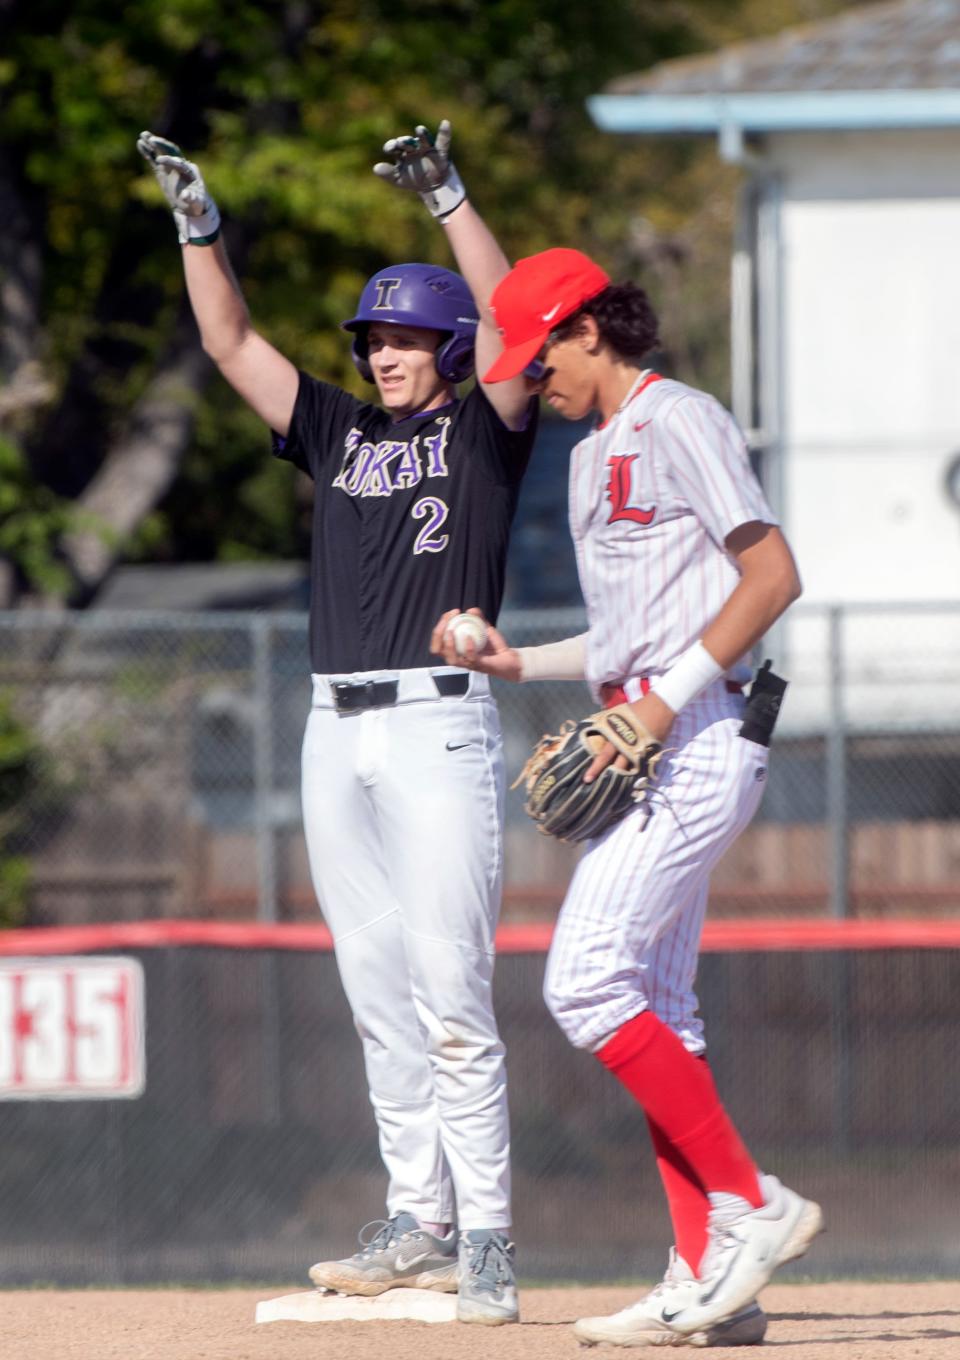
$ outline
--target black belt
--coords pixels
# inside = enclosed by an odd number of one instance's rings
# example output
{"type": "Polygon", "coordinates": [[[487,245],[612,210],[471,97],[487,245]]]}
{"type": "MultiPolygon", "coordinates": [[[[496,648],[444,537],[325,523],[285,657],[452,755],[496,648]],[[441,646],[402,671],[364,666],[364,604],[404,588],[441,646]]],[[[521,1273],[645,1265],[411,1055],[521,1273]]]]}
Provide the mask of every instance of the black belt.
{"type": "MultiPolygon", "coordinates": [[[[335,683],[332,687],[335,706],[341,713],[395,705],[398,697],[398,682],[394,680],[388,681],[368,681],[352,683],[335,683]]],[[[461,697],[467,694],[469,686],[469,674],[435,674],[432,679],[440,697],[461,697]]]]}
{"type": "Polygon", "coordinates": [[[432,678],[440,696],[445,697],[462,697],[466,695],[469,689],[470,677],[466,672],[461,674],[446,674],[434,675],[432,678]]]}

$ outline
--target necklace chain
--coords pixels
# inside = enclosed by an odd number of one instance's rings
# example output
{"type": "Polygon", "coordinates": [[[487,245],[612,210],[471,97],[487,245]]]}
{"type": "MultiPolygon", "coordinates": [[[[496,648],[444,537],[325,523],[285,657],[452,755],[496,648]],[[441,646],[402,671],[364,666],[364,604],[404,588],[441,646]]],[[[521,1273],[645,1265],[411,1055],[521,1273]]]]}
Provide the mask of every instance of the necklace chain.
{"type": "Polygon", "coordinates": [[[621,413],[630,402],[640,386],[648,375],[650,371],[645,369],[640,372],[637,378],[631,386],[621,402],[615,409],[610,418],[611,420],[617,415],[621,413]]]}

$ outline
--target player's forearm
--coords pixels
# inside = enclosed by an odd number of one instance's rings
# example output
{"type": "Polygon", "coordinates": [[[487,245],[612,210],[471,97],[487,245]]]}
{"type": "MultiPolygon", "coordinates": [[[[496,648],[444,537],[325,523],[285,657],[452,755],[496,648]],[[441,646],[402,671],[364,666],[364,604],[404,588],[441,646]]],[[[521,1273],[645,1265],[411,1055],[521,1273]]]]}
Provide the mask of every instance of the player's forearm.
{"type": "Polygon", "coordinates": [[[727,539],[727,546],[740,571],[740,580],[721,610],[702,635],[703,645],[724,671],[746,655],[801,593],[801,583],[791,549],[777,526],[752,523],[742,526],[727,539]]]}
{"type": "Polygon", "coordinates": [[[534,680],[582,680],[585,674],[587,632],[570,638],[537,646],[515,648],[520,665],[519,680],[523,682],[534,680]]]}
{"type": "MultiPolygon", "coordinates": [[[[509,263],[492,233],[468,200],[464,200],[443,222],[459,270],[465,279],[477,306],[479,317],[475,348],[476,370],[481,379],[501,353],[501,340],[489,303],[493,291],[510,270],[509,263]]],[[[484,393],[508,428],[520,429],[529,418],[531,393],[524,377],[507,382],[484,385],[484,393]]]]}
{"type": "Polygon", "coordinates": [[[179,146],[163,137],[145,130],[137,139],[137,149],[151,167],[172,213],[181,247],[188,292],[205,350],[219,366],[243,345],[252,330],[243,297],[228,260],[220,233],[221,219],[218,207],[208,190],[198,165],[184,156],[179,146]]]}
{"type": "Polygon", "coordinates": [[[767,579],[745,578],[741,580],[718,615],[704,632],[701,642],[724,672],[747,654],[800,594],[800,583],[796,573],[786,573],[767,579]]]}
{"type": "Polygon", "coordinates": [[[443,223],[459,271],[465,279],[480,311],[482,324],[496,326],[489,308],[489,299],[495,287],[509,271],[510,265],[500,246],[482,218],[466,199],[443,223]]]}
{"type": "Polygon", "coordinates": [[[254,329],[243,297],[222,244],[218,242],[212,246],[196,247],[189,245],[183,247],[184,265],[190,299],[200,331],[204,350],[216,364],[223,376],[271,429],[284,437],[288,433],[299,386],[299,375],[295,366],[254,329]]]}
{"type": "Polygon", "coordinates": [[[203,247],[188,245],[181,246],[187,288],[193,312],[198,325],[204,350],[219,367],[227,365],[250,337],[253,330],[246,304],[221,239],[212,245],[203,247]]]}
{"type": "Polygon", "coordinates": [[[740,580],[720,611],[698,639],[682,654],[669,671],[653,680],[651,693],[675,714],[721,677],[750,651],[801,592],[800,580],[790,550],[777,527],[757,523],[744,526],[727,540],[727,547],[736,560],[741,573],[740,580]]]}

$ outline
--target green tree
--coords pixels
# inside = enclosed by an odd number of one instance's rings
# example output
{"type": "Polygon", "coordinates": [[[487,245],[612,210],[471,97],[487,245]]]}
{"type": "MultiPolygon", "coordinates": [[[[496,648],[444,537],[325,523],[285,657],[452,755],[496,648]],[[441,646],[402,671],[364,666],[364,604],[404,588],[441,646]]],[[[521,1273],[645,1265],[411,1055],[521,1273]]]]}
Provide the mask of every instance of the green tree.
{"type": "Polygon", "coordinates": [[[513,257],[554,244],[580,244],[621,276],[641,270],[663,314],[668,359],[680,376],[723,390],[725,360],[727,261],[735,172],[695,141],[615,139],[595,130],[583,101],[616,75],[842,9],[840,0],[606,0],[599,5],[557,0],[242,0],[228,7],[212,0],[72,0],[0,0],[0,427],[15,494],[0,505],[1,607],[22,590],[89,599],[118,555],[164,560],[296,555],[304,551],[307,525],[294,477],[267,456],[264,432],[211,370],[185,307],[175,236],[157,190],[133,149],[141,126],[169,136],[197,158],[225,214],[227,239],[258,326],[299,365],[361,392],[338,322],[349,314],[365,277],[391,259],[448,260],[441,235],[415,202],[387,193],[369,170],[384,139],[421,121],[453,120],[456,161],[513,257]]]}
{"type": "Polygon", "coordinates": [[[26,914],[30,872],[28,858],[18,851],[18,834],[29,821],[34,795],[44,780],[45,758],[40,745],[28,727],[17,716],[8,697],[0,694],[0,929],[22,924],[26,914]]]}

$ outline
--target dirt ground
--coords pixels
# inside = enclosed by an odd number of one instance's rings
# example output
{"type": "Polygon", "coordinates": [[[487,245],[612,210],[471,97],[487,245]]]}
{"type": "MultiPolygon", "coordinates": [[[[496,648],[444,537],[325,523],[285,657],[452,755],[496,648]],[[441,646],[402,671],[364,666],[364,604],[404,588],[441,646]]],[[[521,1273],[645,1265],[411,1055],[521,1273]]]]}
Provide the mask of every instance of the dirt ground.
{"type": "MultiPolygon", "coordinates": [[[[611,1312],[634,1300],[639,1292],[627,1288],[567,1287],[521,1289],[521,1325],[491,1328],[398,1321],[254,1324],[256,1302],[303,1288],[298,1284],[291,1288],[175,1290],[19,1290],[0,1294],[0,1355],[5,1360],[384,1360],[553,1360],[586,1356],[568,1325],[579,1316],[611,1312]]],[[[770,1320],[765,1347],[789,1360],[946,1360],[960,1356],[960,1282],[772,1284],[761,1297],[770,1320]]],[[[610,1357],[623,1353],[605,1346],[592,1353],[610,1357]]],[[[718,1348],[718,1360],[739,1352],[718,1348]]]]}

